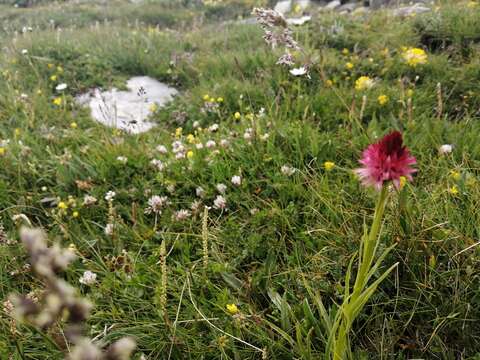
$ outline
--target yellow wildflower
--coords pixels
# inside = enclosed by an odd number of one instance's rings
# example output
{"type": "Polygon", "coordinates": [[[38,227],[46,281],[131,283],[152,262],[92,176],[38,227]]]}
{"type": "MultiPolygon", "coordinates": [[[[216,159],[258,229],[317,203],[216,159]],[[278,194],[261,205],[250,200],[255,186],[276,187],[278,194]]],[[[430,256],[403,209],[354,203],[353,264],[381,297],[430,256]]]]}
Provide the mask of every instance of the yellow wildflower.
{"type": "Polygon", "coordinates": [[[72,217],[75,218],[79,217],[79,212],[78,211],[74,211],[72,214],[72,217]]]}
{"type": "Polygon", "coordinates": [[[347,62],[345,65],[346,68],[350,70],[354,68],[354,64],[350,62],[347,62]]]}
{"type": "Polygon", "coordinates": [[[193,158],[194,154],[195,153],[191,150],[189,150],[186,155],[188,159],[189,157],[189,159],[193,158]]]}
{"type": "Polygon", "coordinates": [[[403,58],[409,66],[414,67],[415,67],[420,64],[421,65],[425,64],[428,62],[428,58],[426,53],[423,49],[417,48],[409,48],[405,50],[404,51],[402,55],[403,58]]]}
{"type": "Polygon", "coordinates": [[[453,185],[453,186],[449,188],[449,193],[453,195],[458,195],[459,191],[457,186],[455,185],[453,185]]]}
{"type": "Polygon", "coordinates": [[[51,81],[53,82],[57,81],[57,75],[52,75],[50,78],[51,81]]]}
{"type": "Polygon", "coordinates": [[[333,81],[331,80],[326,80],[326,86],[328,87],[332,87],[333,85],[333,81]]]}
{"type": "Polygon", "coordinates": [[[21,129],[19,128],[15,128],[14,133],[16,137],[20,136],[21,132],[21,129]]]}
{"type": "Polygon", "coordinates": [[[158,108],[158,107],[156,103],[152,103],[149,107],[149,111],[152,113],[156,112],[158,108]]]}
{"type": "Polygon", "coordinates": [[[180,127],[176,129],[175,132],[175,136],[178,138],[182,136],[183,129],[180,127]]]}
{"type": "Polygon", "coordinates": [[[218,97],[217,100],[218,103],[221,103],[225,100],[221,97],[218,97]]]}
{"type": "Polygon", "coordinates": [[[60,106],[62,103],[62,99],[61,97],[57,97],[53,99],[53,104],[57,106],[60,106]]]}
{"type": "Polygon", "coordinates": [[[47,67],[50,69],[52,69],[54,66],[54,64],[50,63],[46,65],[48,66],[47,67]]]}
{"type": "Polygon", "coordinates": [[[404,176],[400,176],[399,181],[399,187],[401,191],[405,186],[407,182],[407,178],[404,176]]]}
{"type": "Polygon", "coordinates": [[[374,85],[374,80],[367,76],[360,76],[355,82],[355,89],[360,91],[363,90],[367,90],[373,87],[374,85]]]}
{"type": "Polygon", "coordinates": [[[6,149],[4,147],[0,147],[0,156],[4,156],[6,152],[6,149]]]}
{"type": "Polygon", "coordinates": [[[231,303],[233,304],[227,304],[226,307],[227,311],[232,315],[234,315],[238,313],[239,311],[238,307],[236,306],[238,305],[231,303]]]}
{"type": "Polygon", "coordinates": [[[407,91],[407,95],[409,98],[413,97],[414,92],[413,89],[408,89],[407,91]]]}
{"type": "Polygon", "coordinates": [[[450,171],[450,176],[453,180],[457,181],[460,180],[461,176],[460,172],[456,171],[457,170],[454,170],[450,171]]]}
{"type": "Polygon", "coordinates": [[[66,210],[68,207],[67,203],[66,203],[62,201],[58,203],[57,207],[62,210],[66,210]]]}
{"type": "Polygon", "coordinates": [[[71,121],[70,126],[72,129],[76,129],[78,126],[76,122],[72,122],[71,121]]]}
{"type": "Polygon", "coordinates": [[[383,106],[383,105],[387,104],[389,100],[388,96],[384,95],[380,95],[377,99],[379,104],[383,106]]]}
{"type": "Polygon", "coordinates": [[[239,112],[235,112],[234,117],[237,121],[238,120],[241,118],[241,114],[239,112]]]}
{"type": "Polygon", "coordinates": [[[61,66],[57,66],[57,72],[59,73],[63,73],[63,68],[61,66]]]}
{"type": "Polygon", "coordinates": [[[335,163],[330,161],[326,161],[325,163],[324,161],[324,167],[326,171],[331,171],[335,167],[335,163]]]}
{"type": "Polygon", "coordinates": [[[345,47],[342,51],[342,54],[347,55],[351,52],[346,48],[345,47]]]}
{"type": "Polygon", "coordinates": [[[210,97],[208,94],[206,94],[203,96],[203,100],[205,101],[209,101],[210,97]]]}

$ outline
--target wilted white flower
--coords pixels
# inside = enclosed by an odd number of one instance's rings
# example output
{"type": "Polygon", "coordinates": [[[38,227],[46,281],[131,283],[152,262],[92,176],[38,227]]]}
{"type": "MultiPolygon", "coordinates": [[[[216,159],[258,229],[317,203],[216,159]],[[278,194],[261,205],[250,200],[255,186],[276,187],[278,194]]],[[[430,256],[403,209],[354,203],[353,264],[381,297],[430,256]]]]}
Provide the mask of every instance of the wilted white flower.
{"type": "Polygon", "coordinates": [[[109,223],[105,226],[104,231],[107,236],[112,236],[114,232],[114,224],[110,223],[109,223]]]}
{"type": "Polygon", "coordinates": [[[439,147],[439,153],[442,155],[451,153],[453,150],[453,145],[449,144],[444,144],[439,147]]]}
{"type": "Polygon", "coordinates": [[[229,141],[226,139],[221,139],[220,142],[220,146],[224,147],[225,148],[229,146],[229,141]]]}
{"type": "Polygon", "coordinates": [[[250,140],[253,136],[253,129],[251,128],[247,128],[245,131],[243,136],[245,140],[250,140]]]}
{"type": "Polygon", "coordinates": [[[283,175],[290,176],[294,174],[297,170],[297,169],[288,165],[283,165],[281,168],[281,172],[283,175]]]}
{"type": "Polygon", "coordinates": [[[82,277],[80,277],[79,281],[81,284],[89,286],[94,284],[95,283],[98,275],[88,270],[83,273],[82,277]]]}
{"type": "Polygon", "coordinates": [[[269,140],[268,139],[270,135],[268,134],[270,133],[264,133],[266,134],[261,135],[260,139],[263,141],[269,140]]]}
{"type": "Polygon", "coordinates": [[[216,185],[216,188],[219,193],[224,194],[226,191],[227,190],[227,186],[225,184],[221,183],[220,183],[216,185]]]}
{"type": "Polygon", "coordinates": [[[119,162],[123,164],[126,164],[128,160],[127,157],[123,156],[119,156],[115,159],[119,162]]]}
{"type": "Polygon", "coordinates": [[[291,69],[290,72],[293,76],[302,76],[308,73],[306,68],[302,66],[303,67],[295,68],[291,69]]]}
{"type": "Polygon", "coordinates": [[[201,206],[201,202],[199,200],[195,200],[191,203],[190,208],[193,212],[197,212],[200,208],[201,206]]]}
{"type": "Polygon", "coordinates": [[[167,148],[163,145],[158,145],[156,148],[157,151],[162,154],[167,154],[168,152],[167,148]]]}
{"type": "Polygon", "coordinates": [[[161,161],[157,159],[154,159],[150,161],[150,164],[158,169],[158,171],[163,171],[163,170],[165,167],[164,163],[161,161]]]}
{"type": "Polygon", "coordinates": [[[216,146],[216,145],[215,141],[211,140],[208,140],[205,145],[208,148],[212,148],[216,146]]]}
{"type": "Polygon", "coordinates": [[[60,83],[62,84],[58,84],[55,89],[57,90],[55,91],[61,91],[66,90],[68,86],[67,85],[66,83],[60,83]]]}
{"type": "Polygon", "coordinates": [[[175,212],[174,215],[174,219],[177,221],[181,221],[185,220],[191,216],[191,212],[190,211],[185,209],[181,209],[181,210],[175,212]]]}
{"type": "Polygon", "coordinates": [[[231,178],[231,180],[232,184],[236,186],[240,186],[242,181],[241,177],[238,175],[236,175],[231,178]]]}
{"type": "Polygon", "coordinates": [[[145,214],[149,214],[153,213],[157,214],[161,214],[162,210],[168,203],[168,199],[166,196],[162,196],[154,195],[148,201],[148,206],[145,210],[145,214]]]}
{"type": "Polygon", "coordinates": [[[97,201],[98,200],[94,197],[90,195],[85,195],[83,201],[83,205],[87,206],[95,204],[97,201]]]}
{"type": "Polygon", "coordinates": [[[227,202],[225,198],[223,196],[219,195],[215,198],[214,202],[214,206],[212,206],[216,209],[225,209],[227,204],[227,202]]]}
{"type": "Polygon", "coordinates": [[[105,200],[109,202],[113,201],[113,200],[116,195],[117,194],[113,191],[108,191],[105,196],[105,200]]]}
{"type": "Polygon", "coordinates": [[[205,192],[203,188],[201,187],[197,187],[196,190],[196,196],[200,197],[201,199],[205,194],[205,192]]]}

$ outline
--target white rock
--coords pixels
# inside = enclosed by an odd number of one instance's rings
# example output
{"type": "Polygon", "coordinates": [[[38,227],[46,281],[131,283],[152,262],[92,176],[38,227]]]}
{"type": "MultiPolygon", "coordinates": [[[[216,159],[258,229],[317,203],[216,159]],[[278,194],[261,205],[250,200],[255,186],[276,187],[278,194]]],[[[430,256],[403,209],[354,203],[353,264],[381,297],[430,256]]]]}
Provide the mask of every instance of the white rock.
{"type": "Polygon", "coordinates": [[[394,16],[407,17],[413,15],[415,15],[425,13],[431,11],[431,9],[430,8],[423,5],[417,3],[412,6],[398,8],[393,10],[393,14],[394,16]]]}
{"type": "Polygon", "coordinates": [[[330,2],[323,8],[326,10],[334,10],[339,7],[341,6],[341,4],[340,0],[335,0],[330,2]]]}
{"type": "Polygon", "coordinates": [[[274,8],[275,11],[283,15],[291,11],[292,9],[292,2],[293,1],[289,0],[278,1],[274,8]]]}
{"type": "Polygon", "coordinates": [[[113,127],[127,131],[131,133],[140,133],[148,131],[157,124],[146,120],[151,113],[153,108],[157,107],[161,107],[171,101],[178,91],[150,77],[143,76],[141,77],[133,77],[127,81],[128,91],[121,91],[114,88],[111,90],[102,92],[100,89],[96,89],[91,93],[81,95],[76,98],[77,103],[90,107],[92,117],[97,121],[109,127],[113,127]]]}
{"type": "Polygon", "coordinates": [[[286,21],[288,25],[292,25],[299,26],[311,21],[311,16],[303,16],[299,18],[290,18],[286,20],[286,21]]]}

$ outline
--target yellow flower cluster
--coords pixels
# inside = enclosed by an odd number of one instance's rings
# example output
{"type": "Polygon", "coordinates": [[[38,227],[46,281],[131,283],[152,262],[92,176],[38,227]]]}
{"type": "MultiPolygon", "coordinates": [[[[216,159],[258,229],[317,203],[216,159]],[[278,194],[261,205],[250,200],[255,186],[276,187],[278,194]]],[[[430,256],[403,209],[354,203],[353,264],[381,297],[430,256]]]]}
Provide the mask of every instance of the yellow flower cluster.
{"type": "Polygon", "coordinates": [[[423,49],[417,48],[404,48],[403,51],[402,56],[405,61],[409,66],[414,67],[425,64],[428,62],[428,57],[426,53],[423,49]]]}
{"type": "Polygon", "coordinates": [[[355,82],[355,89],[359,91],[366,90],[367,90],[373,87],[375,82],[374,81],[374,80],[367,76],[360,76],[355,82]]]}

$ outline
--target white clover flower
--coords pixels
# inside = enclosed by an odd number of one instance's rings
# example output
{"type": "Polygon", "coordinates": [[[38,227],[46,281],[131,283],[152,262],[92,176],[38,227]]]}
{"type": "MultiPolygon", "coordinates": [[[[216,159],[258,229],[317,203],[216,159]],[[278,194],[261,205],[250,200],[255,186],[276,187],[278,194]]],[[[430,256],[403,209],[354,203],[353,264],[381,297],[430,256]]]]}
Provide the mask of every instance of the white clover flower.
{"type": "Polygon", "coordinates": [[[163,145],[158,145],[156,148],[157,151],[162,154],[167,154],[168,152],[167,148],[163,145]]]}
{"type": "Polygon", "coordinates": [[[269,133],[264,133],[266,134],[261,135],[260,139],[263,141],[269,140],[267,139],[270,137],[269,133]]]}
{"type": "Polygon", "coordinates": [[[216,145],[215,141],[211,140],[209,140],[207,141],[205,146],[210,149],[211,148],[215,147],[216,145]]]}
{"type": "Polygon", "coordinates": [[[128,160],[128,158],[124,156],[119,156],[115,159],[119,162],[123,164],[126,164],[128,160]]]}
{"type": "Polygon", "coordinates": [[[196,196],[202,198],[205,194],[205,190],[201,187],[197,187],[196,190],[196,196]]]}
{"type": "Polygon", "coordinates": [[[238,175],[236,175],[231,178],[231,180],[232,184],[236,186],[240,186],[242,182],[242,180],[240,176],[238,175]]]}
{"type": "Polygon", "coordinates": [[[113,201],[115,196],[116,196],[116,193],[113,191],[108,191],[105,196],[105,200],[109,202],[112,202],[113,201]]]}
{"type": "Polygon", "coordinates": [[[190,211],[185,209],[181,209],[181,210],[175,212],[173,218],[177,221],[182,221],[187,219],[191,216],[191,212],[190,211]]]}
{"type": "Polygon", "coordinates": [[[180,152],[184,152],[185,150],[185,148],[182,142],[177,140],[172,143],[172,150],[175,154],[180,152]]]}
{"type": "Polygon", "coordinates": [[[227,202],[225,198],[223,196],[219,195],[215,198],[213,207],[216,209],[225,209],[227,204],[227,202]]]}
{"type": "Polygon", "coordinates": [[[168,204],[168,199],[166,196],[162,196],[154,195],[148,201],[148,207],[144,210],[145,214],[152,214],[150,213],[160,214],[162,213],[162,209],[168,204]]]}
{"type": "Polygon", "coordinates": [[[175,157],[178,161],[180,159],[184,159],[186,156],[186,152],[182,151],[183,152],[177,152],[175,155],[175,157]]]}
{"type": "Polygon", "coordinates": [[[158,171],[163,171],[165,167],[164,163],[160,160],[156,159],[154,159],[150,161],[150,164],[155,167],[156,167],[158,171]]]}
{"type": "Polygon", "coordinates": [[[297,170],[297,169],[288,165],[283,165],[281,168],[281,172],[283,175],[290,176],[294,174],[297,170]]]}
{"type": "Polygon", "coordinates": [[[57,90],[55,91],[61,91],[66,90],[68,86],[67,85],[66,83],[60,83],[62,84],[58,84],[55,89],[57,90]]]}
{"type": "Polygon", "coordinates": [[[95,284],[96,282],[97,276],[98,275],[88,270],[83,273],[82,277],[80,277],[79,281],[81,284],[89,286],[95,284]]]}
{"type": "Polygon", "coordinates": [[[218,131],[219,127],[220,126],[216,123],[212,125],[208,128],[209,133],[210,132],[214,132],[218,131]]]}
{"type": "Polygon", "coordinates": [[[85,195],[83,201],[83,205],[86,206],[92,205],[96,203],[97,201],[98,200],[94,197],[90,195],[85,195]]]}
{"type": "Polygon", "coordinates": [[[221,144],[219,145],[225,148],[229,146],[230,144],[228,140],[226,139],[221,139],[219,144],[221,144]]]}
{"type": "Polygon", "coordinates": [[[204,148],[204,147],[203,143],[197,143],[195,146],[197,150],[200,150],[204,148]]]}
{"type": "Polygon", "coordinates": [[[199,127],[200,127],[200,122],[198,121],[194,121],[193,125],[192,125],[194,129],[195,127],[195,129],[199,127]]]}
{"type": "Polygon", "coordinates": [[[226,190],[227,190],[227,186],[225,184],[221,183],[217,184],[216,187],[217,191],[221,194],[225,194],[226,190]]]}
{"type": "Polygon", "coordinates": [[[439,147],[439,153],[442,155],[448,154],[452,152],[453,150],[453,145],[449,144],[444,144],[439,147]]]}
{"type": "Polygon", "coordinates": [[[291,69],[290,72],[293,76],[302,76],[306,74],[307,74],[307,70],[303,65],[302,67],[296,68],[291,69]]]}

